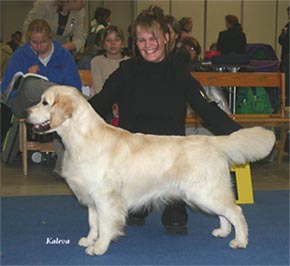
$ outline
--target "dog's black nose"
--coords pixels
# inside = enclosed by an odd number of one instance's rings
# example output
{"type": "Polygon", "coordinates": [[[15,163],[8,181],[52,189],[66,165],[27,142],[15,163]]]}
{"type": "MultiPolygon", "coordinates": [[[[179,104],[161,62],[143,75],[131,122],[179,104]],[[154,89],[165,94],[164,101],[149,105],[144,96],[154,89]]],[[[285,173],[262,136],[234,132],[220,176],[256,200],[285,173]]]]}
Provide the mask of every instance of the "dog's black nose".
{"type": "Polygon", "coordinates": [[[26,109],[22,114],[24,116],[22,117],[26,119],[28,117],[29,113],[26,109]]]}

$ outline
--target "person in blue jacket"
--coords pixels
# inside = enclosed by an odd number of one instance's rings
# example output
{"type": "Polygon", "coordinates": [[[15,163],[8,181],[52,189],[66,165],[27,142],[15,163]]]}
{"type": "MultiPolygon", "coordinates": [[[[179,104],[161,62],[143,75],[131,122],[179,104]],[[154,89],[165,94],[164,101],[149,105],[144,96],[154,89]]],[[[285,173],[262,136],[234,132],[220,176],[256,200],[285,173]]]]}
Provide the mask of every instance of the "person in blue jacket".
{"type": "MultiPolygon", "coordinates": [[[[1,97],[5,100],[4,104],[8,105],[16,117],[23,117],[23,112],[29,107],[39,102],[44,91],[51,86],[56,84],[63,85],[73,86],[81,91],[82,85],[75,60],[70,52],[61,46],[57,41],[53,40],[51,28],[45,20],[37,19],[31,22],[26,33],[28,41],[24,46],[20,47],[14,52],[4,73],[1,88],[1,97]],[[11,93],[7,93],[12,83],[14,76],[18,72],[37,74],[46,77],[47,80],[41,78],[29,77],[21,78],[14,83],[11,93]],[[7,97],[2,97],[4,95],[7,97]]],[[[60,138],[55,134],[53,137],[53,143],[56,151],[57,159],[54,170],[55,173],[60,174],[62,165],[63,154],[64,150],[60,138]]]]}
{"type": "Polygon", "coordinates": [[[27,32],[27,43],[21,47],[18,48],[12,56],[4,73],[1,85],[1,91],[3,94],[17,72],[40,74],[49,80],[47,81],[38,78],[30,79],[21,83],[20,87],[15,86],[8,99],[8,104],[9,106],[17,117],[22,117],[23,110],[36,103],[40,100],[41,95],[45,89],[55,84],[73,86],[80,90],[83,87],[81,81],[75,61],[71,53],[61,46],[57,41],[53,40],[51,29],[47,22],[41,19],[37,19],[30,22],[27,32]]]}

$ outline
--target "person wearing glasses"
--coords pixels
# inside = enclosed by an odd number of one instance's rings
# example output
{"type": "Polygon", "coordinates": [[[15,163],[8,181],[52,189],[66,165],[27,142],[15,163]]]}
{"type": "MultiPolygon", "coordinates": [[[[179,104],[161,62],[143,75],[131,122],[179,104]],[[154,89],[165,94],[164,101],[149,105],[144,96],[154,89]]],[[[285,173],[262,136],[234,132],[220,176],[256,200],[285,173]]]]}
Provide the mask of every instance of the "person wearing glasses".
{"type": "Polygon", "coordinates": [[[194,37],[188,36],[182,40],[182,43],[189,53],[190,59],[190,63],[193,64],[200,64],[200,60],[199,57],[201,54],[201,47],[199,43],[194,37]]]}

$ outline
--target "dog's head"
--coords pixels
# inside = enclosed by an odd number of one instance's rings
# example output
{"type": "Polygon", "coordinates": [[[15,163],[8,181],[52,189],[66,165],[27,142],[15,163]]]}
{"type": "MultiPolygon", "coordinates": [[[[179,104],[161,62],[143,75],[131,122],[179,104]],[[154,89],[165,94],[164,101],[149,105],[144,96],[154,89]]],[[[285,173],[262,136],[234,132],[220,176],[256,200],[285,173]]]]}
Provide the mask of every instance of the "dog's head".
{"type": "Polygon", "coordinates": [[[24,115],[27,122],[33,125],[33,130],[37,133],[42,134],[49,133],[55,131],[63,125],[67,120],[71,118],[73,114],[74,108],[78,105],[77,100],[83,98],[79,92],[75,88],[66,86],[52,86],[45,91],[42,96],[40,102],[36,105],[31,107],[26,110],[24,115]]]}

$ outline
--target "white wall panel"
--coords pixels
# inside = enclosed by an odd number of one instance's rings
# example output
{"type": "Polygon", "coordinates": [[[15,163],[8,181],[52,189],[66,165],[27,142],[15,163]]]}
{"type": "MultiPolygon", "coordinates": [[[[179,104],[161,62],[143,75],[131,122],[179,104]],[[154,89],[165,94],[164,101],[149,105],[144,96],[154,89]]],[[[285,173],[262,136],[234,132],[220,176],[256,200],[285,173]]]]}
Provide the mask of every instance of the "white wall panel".
{"type": "Polygon", "coordinates": [[[204,47],[204,35],[205,37],[204,30],[205,30],[204,23],[204,12],[205,2],[203,1],[197,0],[187,1],[177,0],[173,0],[171,6],[171,14],[179,20],[183,17],[191,17],[193,22],[193,28],[191,34],[194,37],[198,40],[202,48],[204,47]]]}
{"type": "Polygon", "coordinates": [[[247,43],[265,43],[269,44],[273,47],[275,47],[276,39],[276,11],[277,13],[276,5],[276,1],[244,1],[244,24],[243,22],[244,31],[247,36],[247,43]]]}
{"type": "MultiPolygon", "coordinates": [[[[85,6],[86,12],[86,18],[88,22],[94,18],[95,10],[98,7],[102,7],[103,5],[103,1],[95,0],[93,1],[87,1],[85,6]]],[[[88,24],[89,26],[89,23],[88,24]]]]}
{"type": "Polygon", "coordinates": [[[14,1],[2,0],[0,1],[1,9],[1,41],[5,42],[10,40],[11,34],[15,32],[16,31],[21,31],[24,20],[25,20],[28,13],[32,7],[33,5],[33,1],[14,1]]]}
{"type": "Polygon", "coordinates": [[[104,6],[112,11],[111,19],[111,23],[112,25],[116,25],[122,28],[123,31],[125,36],[126,43],[127,45],[127,40],[128,34],[127,30],[129,25],[132,24],[133,19],[133,2],[131,1],[108,1],[108,0],[104,2],[104,6]]]}
{"type": "Polygon", "coordinates": [[[164,11],[165,14],[169,14],[170,8],[170,0],[152,1],[153,0],[147,1],[137,0],[139,1],[135,1],[135,17],[143,10],[148,8],[151,5],[157,5],[161,7],[164,11]]]}

